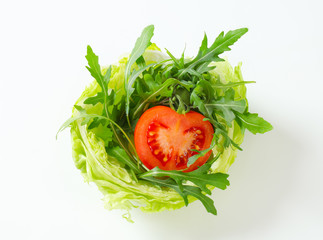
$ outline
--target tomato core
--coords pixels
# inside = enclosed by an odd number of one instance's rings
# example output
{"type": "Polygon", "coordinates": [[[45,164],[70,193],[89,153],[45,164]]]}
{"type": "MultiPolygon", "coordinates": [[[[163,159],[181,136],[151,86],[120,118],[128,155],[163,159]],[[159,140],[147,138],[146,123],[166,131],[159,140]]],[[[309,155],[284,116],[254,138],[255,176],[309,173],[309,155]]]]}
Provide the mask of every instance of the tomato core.
{"type": "Polygon", "coordinates": [[[175,111],[165,106],[157,106],[146,111],[140,118],[136,126],[134,138],[137,152],[140,159],[147,168],[151,169],[157,166],[161,169],[168,170],[179,170],[186,169],[185,171],[191,171],[204,164],[210,156],[211,152],[210,150],[205,156],[201,157],[192,165],[187,169],[187,164],[189,157],[199,153],[191,150],[203,150],[209,147],[213,136],[214,131],[212,125],[207,121],[203,121],[204,116],[196,112],[191,111],[186,114],[179,114],[175,111]]]}

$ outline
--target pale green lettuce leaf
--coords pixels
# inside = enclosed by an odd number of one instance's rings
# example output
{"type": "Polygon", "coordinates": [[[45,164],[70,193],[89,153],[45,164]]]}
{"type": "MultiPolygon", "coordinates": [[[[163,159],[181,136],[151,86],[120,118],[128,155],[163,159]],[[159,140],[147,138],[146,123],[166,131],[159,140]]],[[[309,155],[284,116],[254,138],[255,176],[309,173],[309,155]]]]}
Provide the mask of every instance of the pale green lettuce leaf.
{"type": "MultiPolygon", "coordinates": [[[[210,64],[217,67],[210,71],[211,77],[211,81],[215,82],[219,80],[221,83],[225,84],[229,82],[242,82],[243,80],[241,70],[241,63],[239,63],[234,69],[230,64],[227,59],[224,61],[210,64]]],[[[213,153],[216,155],[218,152],[222,153],[218,160],[212,165],[212,172],[220,172],[227,173],[230,167],[233,163],[236,157],[239,150],[231,146],[227,148],[223,148],[220,143],[223,142],[223,137],[221,136],[219,141],[220,145],[213,148],[213,153]]],[[[234,121],[231,128],[228,128],[228,135],[233,141],[239,145],[243,142],[244,134],[241,130],[238,124],[234,121]]],[[[246,85],[240,85],[234,88],[235,92],[235,100],[246,99],[246,85]]]]}

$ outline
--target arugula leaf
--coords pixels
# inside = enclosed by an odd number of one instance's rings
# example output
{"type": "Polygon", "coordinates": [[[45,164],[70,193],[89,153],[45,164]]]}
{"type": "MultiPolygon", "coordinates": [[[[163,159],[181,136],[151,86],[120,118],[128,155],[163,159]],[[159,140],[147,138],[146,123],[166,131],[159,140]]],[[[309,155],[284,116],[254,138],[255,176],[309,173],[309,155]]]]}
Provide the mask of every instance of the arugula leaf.
{"type": "Polygon", "coordinates": [[[213,214],[216,215],[217,213],[216,209],[214,206],[214,201],[210,198],[204,195],[200,189],[200,188],[192,186],[186,185],[184,185],[182,191],[180,188],[174,180],[169,178],[169,179],[162,180],[164,179],[159,179],[152,177],[140,177],[143,179],[152,183],[156,185],[158,185],[171,188],[175,190],[183,199],[185,203],[186,207],[188,204],[188,200],[187,196],[190,195],[201,201],[204,206],[208,212],[213,214]]]}
{"type": "Polygon", "coordinates": [[[152,182],[152,183],[171,188],[178,192],[183,199],[187,207],[188,201],[187,196],[190,195],[200,200],[208,212],[216,215],[216,211],[213,200],[203,194],[203,192],[210,195],[211,192],[207,185],[211,185],[224,190],[230,184],[227,179],[229,175],[222,173],[218,173],[208,174],[207,171],[211,166],[218,158],[220,155],[219,153],[216,157],[211,160],[195,171],[189,172],[173,171],[175,170],[168,171],[162,170],[157,167],[145,173],[139,175],[140,178],[152,182]],[[183,184],[183,183],[188,181],[196,185],[194,186],[183,184]],[[160,179],[164,177],[169,177],[166,179],[160,179]]]}
{"type": "Polygon", "coordinates": [[[198,95],[202,95],[204,92],[203,93],[203,88],[199,85],[197,85],[193,90],[190,97],[190,102],[194,107],[198,108],[199,111],[207,118],[211,120],[212,119],[213,119],[212,115],[212,111],[211,111],[205,107],[205,103],[204,100],[206,99],[201,99],[203,98],[198,95]]]}
{"type": "Polygon", "coordinates": [[[186,172],[177,171],[173,170],[162,170],[157,167],[155,167],[155,168],[151,170],[140,175],[140,177],[169,177],[175,180],[178,185],[179,185],[180,189],[182,189],[183,185],[182,185],[184,181],[189,181],[193,183],[203,191],[208,194],[210,195],[211,191],[205,186],[210,185],[219,188],[223,190],[229,185],[229,181],[227,180],[228,176],[227,174],[219,173],[217,173],[209,174],[198,171],[186,172]]]}
{"type": "Polygon", "coordinates": [[[184,65],[182,65],[180,61],[173,56],[173,54],[172,54],[166,49],[165,49],[167,54],[170,56],[174,63],[174,66],[179,69],[184,67],[184,65]]]}
{"type": "Polygon", "coordinates": [[[133,114],[133,119],[140,115],[140,114],[146,105],[147,104],[152,101],[155,101],[156,97],[159,96],[168,96],[169,94],[169,90],[168,88],[173,85],[177,84],[182,86],[189,90],[192,86],[192,84],[184,81],[180,81],[176,79],[172,78],[169,78],[162,84],[156,88],[152,89],[152,90],[148,96],[147,94],[144,98],[143,96],[139,105],[136,109],[133,114]]]}
{"type": "Polygon", "coordinates": [[[207,108],[205,106],[205,100],[207,99],[204,99],[198,95],[205,95],[205,93],[201,85],[197,85],[193,90],[191,94],[190,99],[191,104],[201,112],[215,127],[224,131],[226,131],[226,129],[221,123],[220,124],[214,116],[213,118],[213,109],[207,108]]]}
{"type": "MultiPolygon", "coordinates": [[[[181,96],[176,94],[175,96],[175,100],[176,98],[178,102],[177,105],[176,110],[177,108],[176,112],[180,114],[184,114],[189,112],[190,110],[190,109],[189,105],[185,103],[185,102],[181,97],[181,96]]],[[[175,111],[175,108],[174,109],[175,111]]]]}
{"type": "Polygon", "coordinates": [[[203,194],[199,188],[191,186],[185,186],[184,189],[184,193],[188,195],[190,195],[196,198],[201,201],[207,211],[208,212],[214,215],[217,215],[217,211],[214,205],[214,201],[210,198],[203,194]]]}
{"type": "Polygon", "coordinates": [[[141,35],[137,40],[128,60],[126,65],[125,72],[125,86],[127,95],[126,96],[126,113],[127,117],[129,115],[130,101],[130,97],[134,90],[133,85],[134,81],[136,78],[142,71],[138,70],[133,73],[131,73],[131,68],[134,63],[140,58],[146,49],[151,43],[150,41],[153,35],[154,30],[154,26],[152,25],[148,25],[143,31],[141,35]]]}
{"type": "Polygon", "coordinates": [[[109,103],[113,103],[114,98],[113,100],[114,95],[110,93],[109,95],[108,90],[108,85],[110,80],[111,72],[111,66],[110,66],[103,77],[102,73],[101,68],[98,61],[98,56],[96,56],[92,49],[88,44],[87,49],[87,53],[86,57],[89,66],[85,66],[91,74],[95,79],[101,88],[101,92],[98,92],[96,96],[86,99],[85,102],[86,104],[90,104],[94,105],[100,102],[101,103],[103,104],[103,116],[105,116],[109,117],[108,109],[108,105],[109,103]]]}
{"type": "Polygon", "coordinates": [[[83,120],[81,124],[81,125],[85,125],[89,123],[89,122],[95,118],[102,119],[106,119],[106,117],[100,115],[94,114],[87,114],[85,109],[77,105],[73,106],[79,111],[79,115],[74,117],[72,117],[65,121],[61,126],[58,131],[56,135],[56,139],[58,135],[58,134],[68,127],[74,122],[80,119],[84,119],[83,120]]]}
{"type": "Polygon", "coordinates": [[[194,150],[196,149],[191,149],[191,151],[196,151],[199,153],[194,155],[189,158],[187,163],[187,167],[189,167],[193,164],[194,164],[196,160],[200,157],[204,156],[206,154],[215,147],[215,146],[217,142],[217,137],[214,133],[210,146],[210,147],[204,150],[200,151],[194,150]]]}
{"type": "Polygon", "coordinates": [[[235,118],[235,112],[243,113],[247,107],[247,103],[245,99],[244,99],[237,101],[234,100],[234,97],[235,91],[231,88],[225,92],[225,96],[221,97],[220,100],[213,101],[210,103],[205,104],[205,108],[210,112],[214,112],[212,111],[215,110],[222,113],[223,116],[228,126],[232,126],[232,122],[235,118]]]}
{"type": "MultiPolygon", "coordinates": [[[[118,134],[115,127],[116,124],[113,122],[111,120],[108,109],[109,103],[111,107],[114,100],[114,90],[109,93],[108,88],[108,84],[110,80],[111,74],[111,65],[107,70],[106,74],[103,77],[101,70],[101,68],[98,61],[98,57],[94,53],[91,47],[88,45],[86,58],[88,62],[89,67],[86,67],[97,82],[100,85],[102,92],[99,92],[93,99],[93,97],[88,100],[84,101],[89,102],[94,105],[97,102],[102,101],[103,96],[103,109],[102,116],[107,118],[100,118],[96,117],[91,124],[91,128],[97,126],[101,123],[108,119],[110,122],[110,126],[119,144],[127,153],[130,158],[136,161],[136,158],[139,159],[138,156],[134,157],[132,153],[130,152],[121,138],[118,134]]],[[[118,128],[123,131],[122,128],[118,128]]],[[[134,150],[135,149],[132,143],[131,141],[134,150]]]]}
{"type": "Polygon", "coordinates": [[[89,66],[86,66],[86,67],[91,74],[95,79],[100,86],[102,90],[103,93],[107,92],[106,88],[107,89],[111,74],[111,66],[103,77],[102,73],[101,68],[98,61],[98,56],[94,54],[94,53],[91,47],[88,44],[87,49],[87,53],[86,57],[89,66]]]}
{"type": "Polygon", "coordinates": [[[273,129],[273,127],[270,123],[266,121],[262,118],[257,115],[259,114],[253,113],[249,113],[241,114],[237,113],[236,115],[238,118],[238,122],[242,127],[247,128],[250,132],[254,134],[259,133],[264,133],[269,131],[273,129]]]}
{"type": "Polygon", "coordinates": [[[103,92],[98,92],[95,96],[87,98],[86,100],[85,98],[84,104],[90,104],[94,106],[95,105],[98,103],[104,104],[104,101],[105,97],[103,92]]]}
{"type": "MultiPolygon", "coordinates": [[[[228,47],[232,45],[242,36],[249,30],[246,28],[240,28],[242,29],[238,29],[231,31],[224,35],[224,32],[220,32],[222,33],[216,38],[214,42],[208,49],[207,45],[207,37],[205,33],[204,38],[202,44],[197,55],[192,61],[188,63],[185,69],[178,74],[178,78],[182,79],[185,75],[185,74],[189,72],[197,67],[198,68],[201,64],[207,64],[213,61],[214,62],[219,61],[223,61],[218,55],[224,52],[225,51],[227,51],[232,50],[228,47]]],[[[205,71],[205,65],[199,69],[205,71]]]]}
{"type": "Polygon", "coordinates": [[[118,146],[116,147],[115,147],[107,149],[107,154],[115,158],[119,161],[123,163],[133,170],[136,175],[145,171],[143,167],[139,166],[131,160],[125,151],[125,150],[118,146]]]}

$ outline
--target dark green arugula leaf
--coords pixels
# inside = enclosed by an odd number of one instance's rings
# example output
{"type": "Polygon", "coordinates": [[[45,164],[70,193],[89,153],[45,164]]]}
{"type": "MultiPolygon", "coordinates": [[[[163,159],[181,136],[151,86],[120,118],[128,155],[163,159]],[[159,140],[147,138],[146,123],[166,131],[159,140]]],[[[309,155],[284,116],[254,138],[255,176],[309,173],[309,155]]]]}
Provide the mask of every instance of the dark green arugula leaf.
{"type": "Polygon", "coordinates": [[[174,63],[174,67],[175,67],[179,69],[183,68],[185,66],[183,65],[182,65],[180,61],[173,56],[173,54],[172,54],[166,49],[165,49],[167,54],[170,56],[174,63]]]}
{"type": "Polygon", "coordinates": [[[192,186],[186,185],[183,186],[182,191],[176,182],[172,179],[168,178],[169,179],[159,179],[152,177],[140,177],[143,179],[156,185],[157,185],[174,189],[184,200],[186,206],[189,204],[187,196],[190,195],[201,201],[204,206],[208,212],[213,214],[216,215],[217,213],[216,209],[214,206],[214,201],[210,198],[204,195],[200,189],[200,188],[192,186]]]}
{"type": "Polygon", "coordinates": [[[220,151],[215,157],[213,153],[212,154],[208,161],[197,169],[195,170],[194,171],[194,172],[202,174],[206,174],[210,171],[211,167],[216,160],[218,160],[218,159],[221,155],[220,151]]]}
{"type": "Polygon", "coordinates": [[[269,131],[273,129],[273,127],[270,123],[266,121],[262,118],[257,115],[259,114],[253,113],[246,113],[242,114],[238,113],[235,115],[237,116],[239,125],[243,127],[248,129],[250,132],[254,134],[259,133],[264,133],[269,131]]]}
{"type": "Polygon", "coordinates": [[[210,196],[211,192],[207,187],[207,185],[211,185],[215,187],[219,188],[223,190],[229,185],[229,181],[227,180],[228,176],[227,174],[219,173],[215,173],[209,174],[198,171],[186,172],[177,171],[173,170],[167,170],[169,171],[162,170],[157,167],[155,167],[155,168],[151,170],[140,175],[140,177],[169,177],[175,180],[176,182],[179,186],[182,191],[183,183],[184,181],[189,181],[193,183],[203,191],[208,194],[209,194],[210,196]]]}
{"type": "Polygon", "coordinates": [[[213,110],[205,107],[206,98],[201,97],[200,95],[206,96],[202,86],[201,85],[197,85],[193,90],[190,97],[190,101],[192,106],[198,109],[205,117],[209,119],[208,121],[214,125],[214,127],[215,127],[224,131],[226,131],[226,128],[220,123],[217,120],[213,115],[213,110]]]}
{"type": "Polygon", "coordinates": [[[99,64],[98,58],[95,54],[90,46],[88,46],[87,49],[87,53],[86,57],[89,66],[86,66],[86,67],[94,78],[101,88],[101,92],[98,92],[96,96],[92,97],[89,98],[85,100],[85,104],[90,104],[94,105],[98,103],[102,103],[103,105],[103,116],[109,117],[108,106],[113,103],[114,99],[114,97],[113,90],[109,95],[108,90],[108,85],[110,80],[111,72],[111,65],[108,69],[103,77],[101,67],[99,64]]]}
{"type": "Polygon", "coordinates": [[[203,115],[211,120],[212,119],[213,119],[212,115],[212,111],[208,111],[210,110],[205,107],[205,98],[203,99],[201,95],[205,95],[203,89],[200,85],[197,85],[193,90],[190,97],[190,103],[200,111],[203,115]]]}
{"type": "Polygon", "coordinates": [[[102,73],[101,68],[98,61],[98,56],[94,54],[94,53],[91,47],[88,44],[87,49],[87,53],[86,57],[89,66],[86,66],[86,67],[91,74],[95,79],[100,86],[102,90],[103,93],[107,92],[108,84],[110,79],[111,73],[111,66],[103,77],[102,73]]]}
{"type": "Polygon", "coordinates": [[[137,40],[128,60],[126,65],[125,72],[125,86],[127,95],[126,96],[126,113],[127,117],[129,115],[130,101],[130,97],[134,90],[133,85],[133,84],[138,75],[144,71],[139,70],[141,69],[131,72],[131,69],[134,63],[140,58],[141,58],[141,64],[142,62],[142,55],[146,49],[151,43],[151,39],[153,35],[154,30],[154,26],[152,25],[148,25],[143,31],[141,35],[137,40]]]}
{"type": "MultiPolygon", "coordinates": [[[[127,88],[127,93],[129,97],[129,100],[126,101],[129,101],[130,101],[130,98],[130,97],[135,90],[134,86],[133,86],[135,81],[139,76],[141,74],[149,68],[157,64],[155,62],[144,67],[139,69],[140,70],[133,70],[129,78],[129,80],[127,88]]],[[[128,107],[130,106],[130,102],[129,103],[129,105],[125,105],[127,106],[125,107],[129,106],[128,107]]],[[[128,115],[129,113],[129,109],[128,110],[128,115]]]]}
{"type": "MultiPolygon", "coordinates": [[[[190,108],[188,104],[186,104],[186,103],[181,97],[181,96],[176,94],[175,97],[175,98],[177,101],[177,106],[173,108],[175,109],[173,110],[177,109],[176,112],[180,114],[184,114],[189,112],[190,110],[190,108]]],[[[174,103],[173,104],[174,106],[174,103]]]]}
{"type": "Polygon", "coordinates": [[[205,103],[207,99],[205,97],[208,94],[204,92],[204,89],[199,83],[194,89],[191,94],[190,100],[192,105],[198,109],[208,120],[215,128],[215,136],[217,136],[217,140],[219,135],[222,135],[224,138],[224,144],[223,142],[224,147],[228,147],[231,145],[237,148],[237,149],[242,150],[239,146],[238,144],[237,144],[228,136],[226,126],[223,125],[219,122],[214,114],[214,109],[210,107],[207,107],[207,103],[206,105],[205,103]],[[203,97],[205,98],[199,96],[201,95],[205,96],[203,97]]]}
{"type": "Polygon", "coordinates": [[[145,60],[143,56],[140,56],[136,61],[136,63],[139,69],[140,69],[146,66],[145,60]]]}
{"type": "Polygon", "coordinates": [[[221,97],[219,100],[214,101],[214,100],[210,103],[205,104],[205,108],[208,109],[208,112],[212,112],[212,114],[214,110],[221,113],[221,114],[224,118],[228,126],[232,126],[232,122],[235,118],[235,112],[243,113],[247,107],[247,103],[245,99],[244,99],[237,101],[234,100],[234,97],[235,91],[231,88],[225,92],[225,96],[221,97]]]}
{"type": "Polygon", "coordinates": [[[110,156],[114,157],[114,158],[128,166],[129,168],[133,170],[136,175],[145,171],[141,166],[140,164],[138,167],[138,164],[134,163],[129,157],[125,151],[125,150],[118,146],[115,147],[107,149],[107,154],[110,156]]]}
{"type": "Polygon", "coordinates": [[[206,62],[202,63],[198,68],[197,66],[196,72],[200,73],[201,74],[206,73],[216,68],[216,66],[209,66],[209,62],[206,62]]]}
{"type": "Polygon", "coordinates": [[[185,58],[184,60],[185,47],[184,49],[180,59],[175,58],[173,54],[172,53],[171,54],[169,50],[165,49],[167,54],[168,54],[173,61],[174,62],[174,66],[171,67],[173,67],[179,69],[177,70],[185,68],[185,58]]]}
{"type": "Polygon", "coordinates": [[[209,174],[208,171],[214,162],[219,158],[220,154],[219,154],[195,171],[189,172],[173,171],[168,171],[162,170],[157,167],[145,173],[139,175],[139,178],[144,179],[158,185],[168,187],[173,189],[178,192],[183,199],[186,205],[188,205],[188,201],[187,196],[190,195],[200,200],[208,212],[216,215],[216,211],[213,200],[206,196],[203,192],[210,195],[211,192],[207,185],[211,185],[224,190],[228,185],[229,187],[228,174],[218,173],[209,174]],[[196,186],[182,184],[188,182],[188,181],[192,183],[196,186]],[[160,179],[166,177],[168,179],[160,179]]]}
{"type": "Polygon", "coordinates": [[[98,92],[97,95],[96,95],[92,97],[87,98],[84,102],[84,104],[88,104],[95,105],[98,103],[104,104],[102,103],[104,103],[104,99],[105,97],[103,92],[98,92]]]}
{"type": "Polygon", "coordinates": [[[187,196],[188,194],[182,190],[180,188],[176,182],[172,179],[171,178],[163,179],[152,177],[139,176],[141,180],[142,179],[145,180],[154,184],[155,185],[164,187],[168,187],[173,189],[182,197],[184,201],[186,206],[188,205],[188,200],[187,196]]]}
{"type": "MultiPolygon", "coordinates": [[[[111,65],[107,70],[105,76],[102,75],[101,68],[98,61],[98,57],[94,53],[91,47],[88,45],[86,58],[88,61],[89,68],[88,66],[87,68],[100,86],[102,91],[101,93],[99,92],[94,98],[90,98],[90,100],[84,100],[91,103],[95,105],[95,101],[102,101],[102,95],[103,97],[103,109],[102,116],[107,118],[106,119],[94,118],[92,123],[90,127],[93,128],[97,126],[102,122],[104,126],[106,120],[108,120],[111,128],[117,141],[121,147],[125,150],[128,155],[133,161],[137,162],[139,161],[137,156],[135,157],[128,149],[126,145],[121,137],[117,132],[116,125],[118,126],[119,130],[122,130],[124,136],[126,135],[121,127],[111,120],[108,108],[110,105],[112,108],[111,113],[115,107],[113,104],[115,95],[113,90],[109,94],[108,88],[108,84],[110,80],[111,74],[111,65]]],[[[128,138],[129,142],[133,147],[135,155],[136,153],[135,149],[130,139],[128,138]]],[[[136,72],[133,74],[135,75],[138,73],[136,72]]],[[[136,61],[140,56],[135,59],[136,61]]],[[[136,51],[134,54],[137,55],[136,51]]]]}
{"type": "Polygon", "coordinates": [[[190,62],[186,64],[186,68],[179,72],[180,73],[176,76],[181,79],[191,70],[197,69],[200,65],[205,64],[199,70],[205,71],[206,64],[211,63],[209,62],[223,61],[223,59],[219,58],[219,55],[225,51],[232,50],[228,47],[232,45],[242,36],[249,30],[246,28],[242,28],[236,30],[230,31],[226,34],[223,32],[217,37],[212,45],[208,49],[207,44],[207,37],[205,33],[202,44],[196,57],[190,62]]]}
{"type": "Polygon", "coordinates": [[[209,148],[206,149],[201,151],[198,151],[194,149],[191,149],[191,151],[195,151],[199,153],[192,156],[189,159],[188,157],[187,167],[189,167],[193,164],[194,164],[196,160],[200,157],[204,156],[206,154],[215,147],[215,146],[217,142],[217,136],[215,135],[214,134],[209,148]]]}
{"type": "Polygon", "coordinates": [[[214,201],[210,198],[203,194],[199,188],[191,186],[185,186],[183,192],[188,195],[190,195],[201,201],[207,211],[208,212],[214,215],[217,215],[217,211],[214,205],[214,201]]]}
{"type": "Polygon", "coordinates": [[[163,83],[155,88],[151,89],[148,95],[147,94],[141,99],[140,103],[134,112],[132,118],[134,119],[139,116],[142,112],[143,108],[144,110],[146,105],[147,104],[151,102],[156,101],[156,97],[163,96],[169,96],[169,93],[172,93],[173,89],[169,90],[169,88],[173,85],[177,84],[182,86],[189,90],[192,86],[192,84],[184,81],[180,81],[176,79],[172,78],[168,79],[163,83]]]}

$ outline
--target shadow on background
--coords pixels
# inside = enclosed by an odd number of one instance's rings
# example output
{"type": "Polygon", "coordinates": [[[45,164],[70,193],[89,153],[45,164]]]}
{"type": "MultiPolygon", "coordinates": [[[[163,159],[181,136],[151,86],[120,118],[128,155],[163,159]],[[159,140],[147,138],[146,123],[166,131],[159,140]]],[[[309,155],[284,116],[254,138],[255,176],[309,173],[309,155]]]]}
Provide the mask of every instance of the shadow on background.
{"type": "Polygon", "coordinates": [[[301,160],[301,142],[288,133],[276,128],[272,132],[262,135],[255,136],[247,133],[245,139],[243,146],[244,151],[238,153],[237,159],[229,171],[231,185],[226,191],[215,190],[212,195],[218,212],[218,216],[214,216],[206,212],[203,206],[200,202],[194,202],[189,207],[174,211],[151,214],[146,214],[135,211],[134,217],[137,226],[142,224],[148,234],[155,239],[163,239],[163,231],[167,231],[167,237],[174,236],[169,239],[198,239],[202,238],[211,239],[220,238],[227,239],[245,236],[255,233],[259,231],[263,233],[270,233],[270,229],[274,226],[279,219],[279,213],[282,209],[284,204],[292,196],[288,192],[296,188],[297,170],[301,160]]]}

